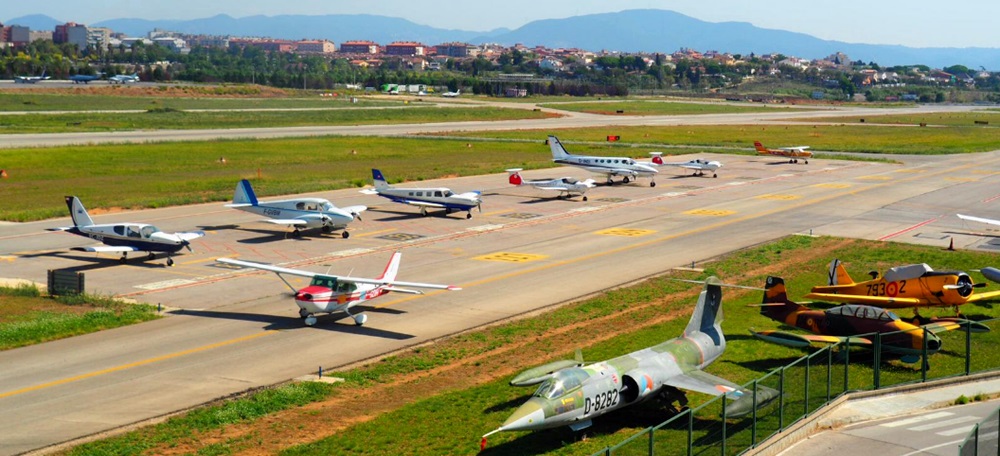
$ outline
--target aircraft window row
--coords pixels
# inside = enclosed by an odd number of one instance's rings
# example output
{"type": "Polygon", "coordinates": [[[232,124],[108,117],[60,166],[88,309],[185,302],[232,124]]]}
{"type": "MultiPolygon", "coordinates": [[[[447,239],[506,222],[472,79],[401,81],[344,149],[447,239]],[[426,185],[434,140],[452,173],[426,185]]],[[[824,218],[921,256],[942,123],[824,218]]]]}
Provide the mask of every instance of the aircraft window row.
{"type": "Polygon", "coordinates": [[[299,210],[315,211],[319,209],[317,205],[312,203],[308,204],[303,202],[298,202],[296,205],[296,209],[299,210]]]}
{"type": "Polygon", "coordinates": [[[133,238],[149,238],[154,232],[158,231],[155,227],[149,226],[142,227],[130,225],[127,226],[123,225],[117,225],[113,227],[114,233],[121,236],[125,236],[133,238]]]}
{"type": "Polygon", "coordinates": [[[442,197],[451,196],[452,193],[450,191],[446,194],[439,190],[435,191],[414,191],[408,192],[409,196],[423,197],[426,192],[426,197],[442,197]]]}

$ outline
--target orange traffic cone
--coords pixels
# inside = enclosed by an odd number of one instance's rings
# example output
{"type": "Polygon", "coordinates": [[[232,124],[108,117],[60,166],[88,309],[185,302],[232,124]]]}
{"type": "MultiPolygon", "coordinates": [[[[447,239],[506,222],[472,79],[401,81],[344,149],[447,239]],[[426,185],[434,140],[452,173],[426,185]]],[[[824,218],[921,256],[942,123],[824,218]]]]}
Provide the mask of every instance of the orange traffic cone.
{"type": "Polygon", "coordinates": [[[0,170],[0,178],[7,178],[8,176],[7,172],[5,170],[1,169],[0,170]]]}
{"type": "Polygon", "coordinates": [[[946,250],[950,251],[954,251],[954,238],[951,238],[949,246],[946,250]]]}

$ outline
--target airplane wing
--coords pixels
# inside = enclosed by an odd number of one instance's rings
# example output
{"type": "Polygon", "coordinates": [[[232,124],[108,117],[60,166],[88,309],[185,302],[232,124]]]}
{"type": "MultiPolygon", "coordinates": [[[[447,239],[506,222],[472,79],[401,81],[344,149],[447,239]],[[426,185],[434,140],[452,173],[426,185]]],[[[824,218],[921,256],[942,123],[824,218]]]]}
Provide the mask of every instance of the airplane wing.
{"type": "Polygon", "coordinates": [[[366,278],[339,276],[335,278],[340,282],[345,282],[378,285],[388,285],[390,290],[404,293],[417,294],[422,294],[422,292],[411,290],[392,288],[396,286],[436,289],[443,289],[451,291],[462,290],[457,286],[436,284],[398,281],[394,280],[390,281],[366,278]]]}
{"type": "Polygon", "coordinates": [[[971,216],[964,215],[960,214],[956,214],[959,218],[964,220],[983,223],[993,225],[1000,225],[1000,220],[990,219],[971,216]]]}
{"type": "Polygon", "coordinates": [[[179,232],[174,234],[184,241],[188,241],[205,236],[205,232],[201,231],[196,231],[192,232],[179,232]]]}
{"type": "Polygon", "coordinates": [[[90,252],[105,253],[135,252],[140,250],[138,248],[131,246],[114,246],[100,245],[102,246],[79,247],[75,247],[70,250],[90,252]]]}
{"type": "Polygon", "coordinates": [[[742,396],[742,387],[729,381],[697,369],[693,369],[680,375],[675,376],[668,379],[664,383],[668,385],[687,390],[699,392],[715,396],[721,394],[725,394],[732,399],[742,396]]]}
{"type": "Polygon", "coordinates": [[[304,226],[309,223],[304,219],[268,219],[263,222],[274,224],[290,226],[304,226]]]}
{"type": "Polygon", "coordinates": [[[361,205],[353,205],[355,206],[340,207],[340,209],[347,212],[351,214],[358,214],[367,210],[367,206],[361,205]]]}
{"type": "Polygon", "coordinates": [[[794,147],[784,147],[780,148],[780,150],[788,152],[801,152],[805,150],[810,148],[810,146],[796,146],[794,147]]]}
{"type": "Polygon", "coordinates": [[[989,291],[991,292],[975,293],[968,297],[967,302],[987,301],[994,300],[1000,300],[1000,291],[989,291]]]}
{"type": "Polygon", "coordinates": [[[882,296],[849,295],[845,294],[821,293],[809,293],[804,298],[824,301],[874,305],[885,308],[903,308],[929,304],[925,300],[917,298],[897,298],[882,296]]]}
{"type": "Polygon", "coordinates": [[[313,272],[302,270],[288,268],[267,264],[238,260],[227,258],[217,258],[216,261],[222,263],[274,272],[280,274],[287,274],[310,278],[311,278],[318,274],[313,272]]]}
{"type": "Polygon", "coordinates": [[[825,344],[835,344],[847,341],[852,345],[863,346],[869,346],[873,344],[870,339],[859,337],[853,337],[849,338],[836,336],[818,335],[813,334],[803,335],[772,330],[757,332],[751,330],[751,334],[755,337],[762,340],[779,345],[795,348],[804,348],[812,345],[825,344]]]}
{"type": "Polygon", "coordinates": [[[563,186],[537,186],[535,187],[542,190],[557,191],[567,191],[572,190],[571,188],[563,186]]]}

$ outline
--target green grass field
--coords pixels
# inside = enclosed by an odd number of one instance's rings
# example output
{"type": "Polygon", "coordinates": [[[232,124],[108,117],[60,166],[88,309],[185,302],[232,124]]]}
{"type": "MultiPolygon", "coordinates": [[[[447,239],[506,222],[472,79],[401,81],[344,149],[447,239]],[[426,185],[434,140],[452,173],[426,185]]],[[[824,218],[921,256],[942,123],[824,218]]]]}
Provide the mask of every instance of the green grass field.
{"type": "Polygon", "coordinates": [[[986,129],[995,129],[1000,126],[1000,112],[993,110],[982,110],[974,112],[938,112],[923,114],[909,114],[905,115],[889,114],[873,116],[834,116],[819,118],[804,119],[803,122],[830,122],[859,123],[916,126],[922,123],[930,127],[962,127],[986,129]]]}
{"type": "MultiPolygon", "coordinates": [[[[700,287],[659,277],[551,311],[538,317],[471,332],[356,369],[329,374],[346,378],[348,382],[336,384],[325,397],[344,400],[329,411],[314,407],[298,415],[317,422],[337,422],[340,407],[362,410],[375,416],[339,430],[331,436],[287,449],[283,454],[476,454],[480,436],[498,426],[532,391],[506,385],[512,374],[550,360],[569,358],[578,347],[591,362],[638,350],[678,335],[686,324],[700,287]],[[638,306],[655,302],[664,295],[684,296],[658,305],[643,306],[639,315],[629,313],[638,306]],[[602,338],[600,328],[627,328],[611,338],[602,338]],[[450,385],[421,394],[427,381],[450,385]],[[366,405],[373,388],[386,398],[366,405]],[[490,376],[497,368],[512,373],[490,376]],[[379,412],[383,403],[391,403],[384,413],[379,412]],[[529,355],[544,352],[543,360],[529,355]],[[448,384],[441,376],[458,379],[448,384]]],[[[994,263],[994,255],[903,244],[792,236],[770,244],[750,248],[702,265],[706,274],[680,273],[682,278],[700,278],[712,274],[730,283],[761,287],[766,274],[784,275],[793,301],[806,293],[811,285],[826,281],[826,264],[834,257],[843,259],[852,275],[912,262],[927,262],[936,268],[970,270],[994,263]]],[[[271,442],[274,435],[287,435],[297,423],[273,419],[254,427],[255,417],[285,409],[277,405],[269,412],[255,408],[261,401],[252,397],[208,408],[213,414],[242,416],[240,411],[252,407],[256,412],[234,421],[255,430],[226,434],[224,424],[200,425],[206,412],[194,412],[155,426],[78,447],[73,454],[157,454],[159,449],[181,447],[199,454],[231,454],[271,442]],[[211,435],[211,443],[199,443],[211,435]]],[[[747,306],[760,301],[760,292],[728,289],[723,291],[727,352],[706,370],[741,384],[758,378],[805,355],[805,351],[770,345],[750,337],[746,330],[776,328],[781,325],[758,314],[758,308],[747,306]]],[[[668,417],[654,402],[598,418],[585,441],[577,441],[564,429],[496,434],[491,437],[486,454],[592,454],[668,417]]],[[[945,349],[930,357],[929,378],[949,377],[964,371],[964,332],[945,333],[945,349]]],[[[1000,367],[1000,330],[973,336],[973,371],[1000,367]]],[[[842,384],[843,369],[833,372],[834,390],[872,388],[874,367],[862,352],[852,353],[849,385],[842,384]]],[[[882,386],[919,380],[919,366],[892,361],[880,365],[882,386]]],[[[801,414],[801,370],[789,370],[786,425],[801,414]]],[[[684,454],[684,426],[665,429],[658,441],[673,452],[684,454]]],[[[697,426],[704,435],[695,444],[711,446],[709,435],[719,424],[710,411],[699,415],[697,426]]],[[[1000,310],[989,305],[967,305],[961,311],[972,320],[998,317],[1000,310]]],[[[825,394],[826,376],[813,374],[809,396],[815,407],[825,394]]],[[[923,315],[950,315],[951,309],[924,309],[923,315]]],[[[776,427],[776,417],[762,419],[762,431],[776,427]]],[[[707,396],[691,394],[692,407],[705,401],[707,396]]],[[[908,316],[913,312],[901,309],[900,315],[908,316]]]]}
{"type": "Polygon", "coordinates": [[[679,115],[766,112],[773,112],[777,109],[787,110],[792,114],[799,109],[787,108],[777,108],[758,105],[736,105],[708,102],[701,103],[643,100],[609,100],[607,101],[548,103],[538,105],[548,108],[587,113],[609,115],[679,115]]]}
{"type": "Polygon", "coordinates": [[[332,108],[398,106],[404,105],[403,100],[390,100],[360,96],[356,97],[357,103],[350,103],[350,96],[320,97],[317,93],[310,96],[295,96],[266,98],[260,97],[241,97],[237,98],[209,97],[192,87],[192,93],[185,93],[183,87],[170,88],[170,93],[176,93],[181,96],[156,96],[157,90],[153,89],[149,95],[130,95],[130,88],[122,88],[118,90],[110,90],[115,96],[106,96],[107,88],[88,93],[91,86],[82,87],[80,94],[51,93],[40,91],[0,91],[0,112],[76,111],[129,110],[146,110],[167,107],[180,110],[201,109],[313,109],[332,108]]]}

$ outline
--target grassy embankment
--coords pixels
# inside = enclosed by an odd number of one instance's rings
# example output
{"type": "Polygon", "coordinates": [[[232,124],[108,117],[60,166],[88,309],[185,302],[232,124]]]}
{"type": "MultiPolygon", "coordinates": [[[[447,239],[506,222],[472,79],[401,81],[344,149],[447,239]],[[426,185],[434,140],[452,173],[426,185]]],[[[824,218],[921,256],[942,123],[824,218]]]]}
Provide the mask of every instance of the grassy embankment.
{"type": "Polygon", "coordinates": [[[142,322],[158,318],[155,307],[144,304],[132,304],[105,297],[89,295],[43,296],[35,286],[19,286],[17,287],[0,287],[0,350],[5,350],[142,322]]]}
{"type": "Polygon", "coordinates": [[[252,92],[244,94],[239,92],[230,95],[225,91],[215,95],[192,89],[172,88],[166,90],[130,91],[131,87],[126,89],[88,87],[62,92],[50,92],[42,90],[0,91],[0,112],[55,112],[133,110],[147,110],[161,108],[170,108],[179,110],[206,109],[224,110],[255,109],[303,109],[380,107],[385,106],[403,106],[405,101],[366,97],[356,97],[358,103],[350,103],[350,97],[321,97],[316,94],[305,96],[284,93],[274,94],[252,92]]]}
{"type": "MultiPolygon", "coordinates": [[[[320,403],[288,410],[284,404],[266,405],[266,396],[224,402],[156,425],[76,448],[72,454],[160,454],[167,453],[232,454],[242,452],[272,453],[286,448],[286,454],[476,454],[480,435],[498,426],[531,392],[530,388],[512,388],[505,383],[519,371],[556,359],[572,358],[573,349],[582,348],[587,361],[606,359],[649,346],[679,334],[687,322],[699,287],[658,277],[548,312],[541,316],[467,333],[359,368],[332,373],[347,380],[315,396],[320,403]]],[[[927,262],[939,269],[975,269],[994,262],[993,254],[976,252],[951,252],[931,247],[829,238],[789,237],[773,243],[750,248],[704,264],[706,274],[676,273],[686,279],[715,275],[730,283],[761,287],[766,275],[784,275],[792,300],[803,296],[810,286],[826,281],[826,262],[835,257],[846,260],[849,272],[862,278],[866,271],[912,262],[927,262]]],[[[729,341],[726,354],[707,371],[743,384],[803,356],[804,351],[771,345],[750,337],[746,331],[782,327],[758,314],[759,308],[746,305],[760,301],[760,292],[725,289],[723,328],[729,341]]],[[[664,420],[667,414],[653,402],[597,419],[586,441],[576,441],[565,429],[492,435],[487,454],[590,454],[664,420]]],[[[944,350],[930,357],[930,379],[963,373],[964,332],[944,333],[944,350]]],[[[1000,367],[1000,330],[973,336],[973,371],[1000,367]]],[[[849,389],[867,389],[873,386],[873,367],[864,352],[852,352],[849,389]]],[[[919,366],[892,361],[881,364],[882,385],[919,380],[919,366]]],[[[657,440],[683,453],[685,426],[670,428],[657,440]]],[[[995,318],[1000,310],[980,303],[961,309],[971,319],[995,318]]],[[[814,376],[812,401],[821,401],[825,376],[814,376]]],[[[297,395],[302,386],[284,386],[274,395],[297,395]]],[[[713,427],[719,420],[699,416],[697,427],[713,427]]],[[[951,309],[924,309],[923,315],[950,315],[951,309]]],[[[785,406],[800,409],[801,400],[788,396],[785,406]]],[[[692,406],[706,401],[708,396],[691,394],[692,406]]],[[[898,312],[909,317],[910,309],[898,312]]],[[[773,426],[773,418],[762,425],[773,426]]]]}

